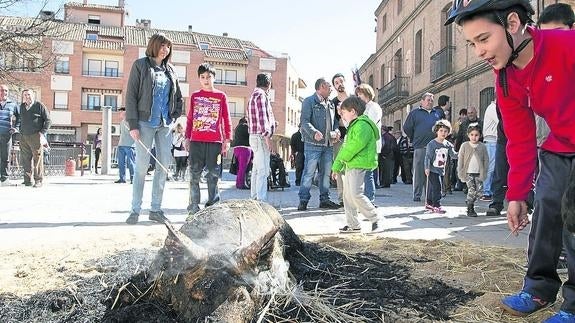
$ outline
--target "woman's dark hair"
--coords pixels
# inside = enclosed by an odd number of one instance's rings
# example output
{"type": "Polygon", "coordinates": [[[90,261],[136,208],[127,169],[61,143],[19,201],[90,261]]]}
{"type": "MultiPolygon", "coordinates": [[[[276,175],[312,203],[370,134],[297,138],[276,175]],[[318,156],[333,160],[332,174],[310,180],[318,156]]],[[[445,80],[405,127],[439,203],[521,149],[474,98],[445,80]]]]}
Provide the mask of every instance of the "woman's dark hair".
{"type": "Polygon", "coordinates": [[[171,49],[172,47],[172,42],[165,34],[161,33],[156,34],[152,35],[149,41],[145,54],[147,57],[151,57],[153,58],[157,57],[160,49],[163,44],[167,44],[170,48],[169,54],[164,58],[163,62],[167,64],[172,53],[171,49]]]}
{"type": "Polygon", "coordinates": [[[365,111],[365,103],[358,97],[354,95],[345,99],[341,104],[341,109],[349,111],[355,110],[358,116],[362,115],[365,111]]]}

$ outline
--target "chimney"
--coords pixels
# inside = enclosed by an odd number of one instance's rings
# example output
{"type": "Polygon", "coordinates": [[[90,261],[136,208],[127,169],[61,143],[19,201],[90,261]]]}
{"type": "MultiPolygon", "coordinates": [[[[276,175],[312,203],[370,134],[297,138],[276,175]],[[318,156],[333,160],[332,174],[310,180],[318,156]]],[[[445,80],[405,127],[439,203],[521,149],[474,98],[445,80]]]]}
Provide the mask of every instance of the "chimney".
{"type": "Polygon", "coordinates": [[[52,11],[49,11],[45,10],[40,12],[40,18],[43,20],[53,20],[55,15],[56,14],[52,11]]]}
{"type": "Polygon", "coordinates": [[[125,7],[125,1],[123,0],[119,0],[118,3],[118,7],[123,8],[125,7]]]}
{"type": "Polygon", "coordinates": [[[136,19],[136,27],[147,29],[150,29],[151,27],[151,20],[147,19],[139,19],[141,20],[136,19]]]}
{"type": "Polygon", "coordinates": [[[88,4],[87,0],[83,0],[83,4],[84,6],[88,4]]]}
{"type": "Polygon", "coordinates": [[[228,37],[228,33],[226,32],[225,31],[222,35],[224,36],[222,37],[228,37]]]}
{"type": "Polygon", "coordinates": [[[188,25],[188,32],[191,32],[189,33],[193,32],[193,27],[192,29],[193,26],[192,25],[188,25]]]}

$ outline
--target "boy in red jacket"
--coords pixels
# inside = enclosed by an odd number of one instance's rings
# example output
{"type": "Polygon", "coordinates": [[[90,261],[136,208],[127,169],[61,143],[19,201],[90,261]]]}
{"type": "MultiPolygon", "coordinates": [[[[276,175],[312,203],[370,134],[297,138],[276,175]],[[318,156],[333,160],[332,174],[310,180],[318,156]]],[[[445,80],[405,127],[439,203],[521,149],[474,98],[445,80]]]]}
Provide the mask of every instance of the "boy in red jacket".
{"type": "Polygon", "coordinates": [[[201,89],[192,94],[190,107],[187,117],[186,137],[189,141],[189,163],[191,177],[190,182],[190,195],[188,209],[189,217],[199,211],[200,195],[200,190],[199,186],[201,174],[204,168],[207,168],[208,200],[205,205],[207,207],[220,201],[218,182],[221,175],[222,157],[225,157],[230,146],[231,130],[231,121],[227,103],[227,98],[225,93],[214,88],[216,71],[209,63],[202,63],[198,69],[198,73],[201,89]]]}
{"type": "MultiPolygon", "coordinates": [[[[540,171],[537,180],[531,231],[529,235],[528,264],[522,292],[503,298],[501,307],[514,315],[525,316],[548,306],[554,302],[562,283],[556,271],[556,267],[562,245],[562,233],[565,227],[573,231],[575,222],[573,208],[575,198],[572,190],[575,177],[575,96],[572,77],[575,73],[575,33],[561,30],[538,30],[528,26],[534,11],[528,0],[454,0],[446,25],[454,21],[462,27],[464,37],[474,49],[476,55],[492,66],[495,71],[497,100],[501,111],[504,129],[508,138],[507,151],[509,167],[507,198],[509,202],[507,217],[510,230],[515,234],[529,223],[528,210],[526,201],[535,172],[537,157],[537,147],[534,114],[540,115],[546,121],[550,129],[550,135],[541,146],[540,157],[540,171]]],[[[575,251],[572,245],[566,243],[569,279],[563,283],[563,303],[560,311],[545,322],[575,322],[575,251]]]]}

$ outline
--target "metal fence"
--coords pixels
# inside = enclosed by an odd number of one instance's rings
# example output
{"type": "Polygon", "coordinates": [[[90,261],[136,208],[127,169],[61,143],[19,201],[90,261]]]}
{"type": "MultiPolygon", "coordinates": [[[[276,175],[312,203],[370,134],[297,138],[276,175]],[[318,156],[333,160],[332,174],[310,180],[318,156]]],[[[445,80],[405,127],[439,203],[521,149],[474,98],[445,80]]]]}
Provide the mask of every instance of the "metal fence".
{"type": "MultiPolygon", "coordinates": [[[[76,163],[76,170],[81,170],[80,174],[83,175],[85,170],[90,170],[90,156],[86,152],[90,149],[89,145],[85,145],[82,143],[52,142],[50,148],[44,149],[44,176],[60,176],[65,175],[65,166],[66,162],[69,158],[73,158],[76,163]]],[[[15,179],[22,178],[24,173],[23,169],[21,165],[20,147],[16,145],[12,147],[8,171],[10,179],[15,179]]]]}

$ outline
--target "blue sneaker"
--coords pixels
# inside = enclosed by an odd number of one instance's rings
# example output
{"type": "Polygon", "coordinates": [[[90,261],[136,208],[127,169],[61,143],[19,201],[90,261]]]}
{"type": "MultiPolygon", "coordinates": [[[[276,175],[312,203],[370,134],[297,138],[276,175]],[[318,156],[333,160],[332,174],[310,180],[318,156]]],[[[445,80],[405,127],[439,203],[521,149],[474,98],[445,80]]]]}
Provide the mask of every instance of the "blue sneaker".
{"type": "Polygon", "coordinates": [[[514,315],[519,316],[526,316],[544,308],[549,306],[551,302],[545,301],[530,294],[524,291],[519,292],[519,293],[505,297],[501,301],[502,309],[514,315]]]}
{"type": "Polygon", "coordinates": [[[554,315],[546,319],[543,323],[575,323],[575,314],[567,312],[561,310],[561,311],[554,315]]]}

